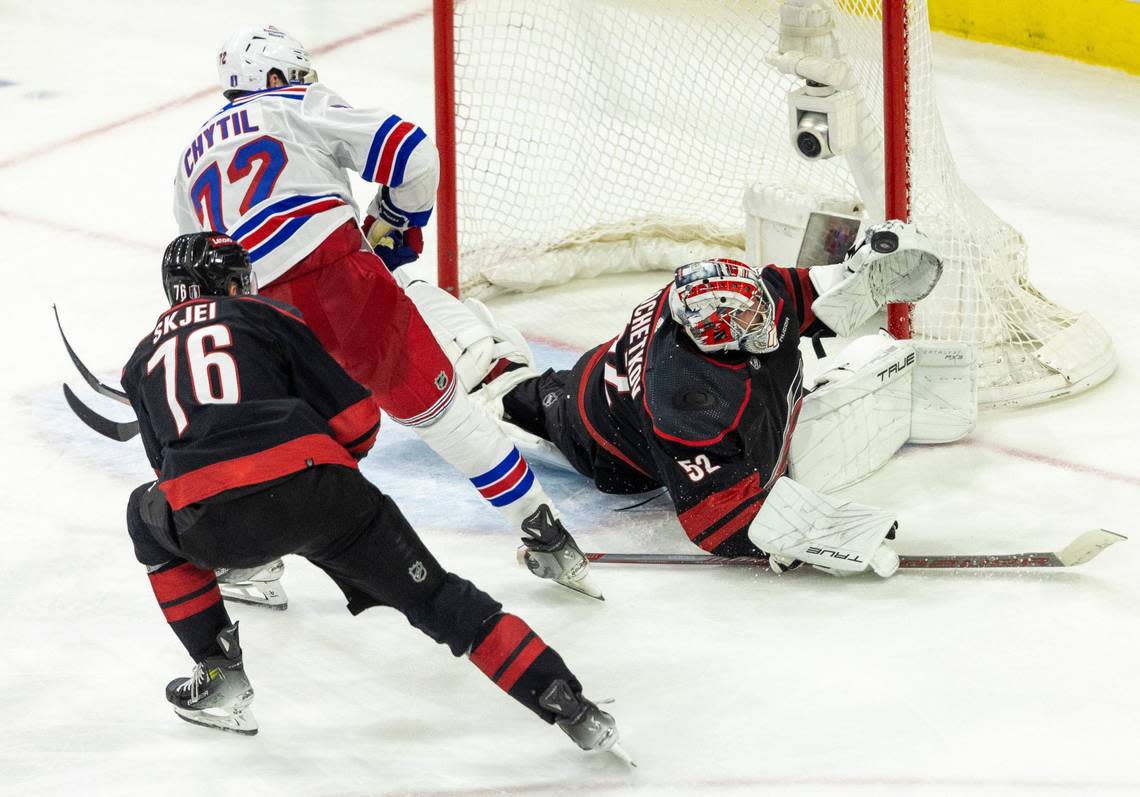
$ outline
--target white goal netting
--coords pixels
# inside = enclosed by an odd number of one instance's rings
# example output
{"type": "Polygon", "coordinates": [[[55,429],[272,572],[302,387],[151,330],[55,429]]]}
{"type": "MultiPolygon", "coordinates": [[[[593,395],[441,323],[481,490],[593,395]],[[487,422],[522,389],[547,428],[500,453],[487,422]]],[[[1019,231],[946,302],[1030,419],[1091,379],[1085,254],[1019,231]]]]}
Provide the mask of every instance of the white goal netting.
{"type": "MultiPolygon", "coordinates": [[[[805,83],[770,66],[779,42],[779,0],[463,0],[454,7],[454,62],[460,287],[471,294],[499,288],[523,290],[613,271],[673,267],[688,260],[726,252],[742,256],[746,241],[742,196],[756,183],[811,200],[857,203],[870,220],[882,219],[883,81],[880,0],[829,0],[835,39],[860,102],[859,145],[848,157],[811,162],[801,159],[790,146],[787,94],[805,83]]],[[[1087,387],[1105,379],[1115,366],[1111,343],[1097,321],[1054,304],[1028,283],[1026,242],[962,184],[948,149],[933,96],[931,44],[925,0],[911,0],[908,36],[911,217],[937,245],[947,264],[941,284],[913,311],[914,336],[972,342],[981,350],[980,404],[991,406],[1042,401],[1087,387]]]]}

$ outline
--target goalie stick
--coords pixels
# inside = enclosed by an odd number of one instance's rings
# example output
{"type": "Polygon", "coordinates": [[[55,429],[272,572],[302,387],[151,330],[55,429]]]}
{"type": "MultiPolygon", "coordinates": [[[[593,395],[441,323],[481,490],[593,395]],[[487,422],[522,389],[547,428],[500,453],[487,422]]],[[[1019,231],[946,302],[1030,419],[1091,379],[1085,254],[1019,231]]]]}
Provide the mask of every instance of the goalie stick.
{"type": "MultiPolygon", "coordinates": [[[[67,351],[73,363],[83,378],[96,392],[125,404],[130,404],[125,392],[102,383],[82,362],[70,344],[63,330],[56,305],[52,304],[52,308],[61,337],[67,351]]],[[[73,403],[71,408],[76,409],[73,403]]]]}
{"type": "MultiPolygon", "coordinates": [[[[966,554],[900,555],[900,569],[1028,568],[1051,567],[1070,567],[1086,563],[1094,558],[1106,548],[1128,538],[1123,535],[1103,529],[1094,529],[1081,534],[1059,551],[1004,554],[966,554]]],[[[738,566],[769,569],[767,557],[729,557],[701,554],[585,553],[586,558],[592,563],[605,564],[738,566]]]]}
{"type": "Polygon", "coordinates": [[[97,432],[116,441],[124,442],[131,439],[139,433],[139,425],[137,420],[125,422],[117,422],[99,414],[86,405],[82,403],[65,382],[62,389],[67,403],[80,420],[97,432]]]}

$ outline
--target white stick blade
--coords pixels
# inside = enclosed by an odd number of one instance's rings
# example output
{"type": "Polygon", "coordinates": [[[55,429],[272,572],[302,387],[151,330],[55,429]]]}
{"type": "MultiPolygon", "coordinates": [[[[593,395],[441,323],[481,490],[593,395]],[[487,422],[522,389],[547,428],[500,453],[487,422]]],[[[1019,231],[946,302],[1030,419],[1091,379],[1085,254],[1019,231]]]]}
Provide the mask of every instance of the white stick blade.
{"type": "Polygon", "coordinates": [[[1063,566],[1073,566],[1083,564],[1096,557],[1101,551],[1114,544],[1127,539],[1124,535],[1102,529],[1096,529],[1085,532],[1079,536],[1063,549],[1056,554],[1063,566]]]}

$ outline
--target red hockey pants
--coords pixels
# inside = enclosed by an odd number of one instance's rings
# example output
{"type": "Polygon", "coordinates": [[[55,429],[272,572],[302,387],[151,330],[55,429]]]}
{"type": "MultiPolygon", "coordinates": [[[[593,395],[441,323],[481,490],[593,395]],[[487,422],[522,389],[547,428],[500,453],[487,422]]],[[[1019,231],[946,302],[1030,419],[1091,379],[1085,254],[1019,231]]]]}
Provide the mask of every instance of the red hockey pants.
{"type": "Polygon", "coordinates": [[[315,250],[280,277],[260,290],[261,294],[297,307],[319,340],[352,377],[370,389],[381,408],[396,420],[418,426],[433,421],[446,408],[455,386],[452,366],[417,310],[379,258],[369,250],[355,222],[349,222],[336,230],[315,250]]]}

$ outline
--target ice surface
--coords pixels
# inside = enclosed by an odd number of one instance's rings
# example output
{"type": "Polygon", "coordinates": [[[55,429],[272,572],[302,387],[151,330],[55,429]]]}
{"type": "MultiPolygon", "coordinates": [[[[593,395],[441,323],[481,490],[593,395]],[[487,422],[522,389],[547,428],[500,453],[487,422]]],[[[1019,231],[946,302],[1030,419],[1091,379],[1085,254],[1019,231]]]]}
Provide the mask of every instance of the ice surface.
{"type": "MultiPolygon", "coordinates": [[[[8,298],[3,311],[3,554],[0,558],[0,622],[6,643],[0,681],[8,727],[0,741],[0,794],[249,795],[795,794],[1138,793],[1140,606],[1135,539],[1074,572],[902,574],[888,581],[711,570],[597,568],[608,602],[600,604],[540,582],[513,565],[514,538],[476,494],[411,435],[389,423],[363,471],[393,495],[442,560],[517,611],[562,652],[594,698],[609,697],[638,770],[580,752],[390,611],[350,617],[336,588],[304,561],[289,560],[287,613],[237,606],[262,731],[239,739],[180,723],[163,701],[163,684],[190,667],[158,611],[126,535],[122,516],[128,491],[149,476],[140,446],[99,439],[69,414],[58,386],[65,379],[97,408],[123,418],[123,410],[81,387],[54,330],[49,304],[57,302],[79,355],[109,381],[162,307],[158,257],[175,230],[169,208],[172,172],[191,132],[221,101],[210,92],[215,48],[231,26],[269,20],[316,45],[374,30],[319,57],[321,76],[356,104],[377,101],[431,127],[431,33],[427,6],[393,2],[21,3],[1,2],[0,249],[8,298]]],[[[1092,309],[1113,335],[1121,361],[1116,377],[1089,394],[1050,406],[986,415],[970,441],[941,448],[910,448],[850,496],[899,508],[901,552],[996,552],[1057,547],[1093,525],[1131,534],[1140,501],[1137,245],[1140,79],[1051,57],[936,37],[938,91],[950,142],[966,180],[1029,239],[1033,280],[1068,307],[1092,309]]],[[[556,366],[617,331],[631,306],[659,284],[661,275],[639,275],[500,300],[495,306],[537,339],[540,360],[556,366]]],[[[540,471],[581,543],[594,550],[691,551],[663,502],[617,514],[630,500],[602,496],[571,475],[540,471]]]]}

